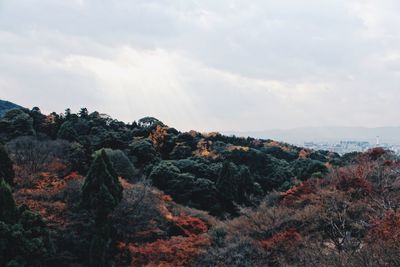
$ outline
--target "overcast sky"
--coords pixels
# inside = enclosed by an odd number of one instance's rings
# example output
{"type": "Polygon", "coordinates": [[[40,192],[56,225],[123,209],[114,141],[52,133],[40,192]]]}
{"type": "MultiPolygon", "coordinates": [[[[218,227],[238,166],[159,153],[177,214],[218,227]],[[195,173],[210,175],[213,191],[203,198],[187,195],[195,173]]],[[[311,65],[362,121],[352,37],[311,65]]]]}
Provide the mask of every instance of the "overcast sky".
{"type": "Polygon", "coordinates": [[[239,0],[235,1],[219,0],[0,0],[0,97],[28,107],[38,106],[45,112],[61,112],[69,106],[74,112],[85,105],[90,111],[97,110],[124,121],[133,121],[147,115],[154,116],[181,130],[197,129],[203,131],[215,130],[228,131],[264,130],[274,128],[290,128],[306,126],[400,126],[400,0],[239,0]]]}

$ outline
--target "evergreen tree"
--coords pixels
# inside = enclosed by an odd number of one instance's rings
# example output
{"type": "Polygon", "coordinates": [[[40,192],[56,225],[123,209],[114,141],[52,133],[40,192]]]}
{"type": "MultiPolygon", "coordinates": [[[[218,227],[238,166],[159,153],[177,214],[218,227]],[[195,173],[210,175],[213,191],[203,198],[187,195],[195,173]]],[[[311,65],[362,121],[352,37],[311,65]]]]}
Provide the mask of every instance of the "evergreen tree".
{"type": "Polygon", "coordinates": [[[51,253],[51,248],[49,238],[49,233],[45,223],[40,215],[29,210],[27,206],[23,205],[17,208],[13,198],[10,186],[4,180],[0,180],[0,266],[27,266],[40,267],[45,266],[45,260],[51,253]]]}
{"type": "Polygon", "coordinates": [[[220,194],[222,204],[226,210],[230,212],[234,212],[235,208],[233,203],[237,199],[238,193],[237,174],[237,170],[236,165],[230,162],[226,161],[222,165],[216,185],[218,190],[220,194]]]}
{"type": "Polygon", "coordinates": [[[82,190],[82,207],[91,211],[95,218],[95,233],[92,239],[90,247],[89,258],[91,266],[101,267],[112,266],[110,254],[110,248],[113,241],[113,228],[107,219],[108,215],[122,199],[122,187],[118,179],[117,174],[113,168],[111,163],[104,149],[102,149],[95,154],[95,158],[86,177],[82,190]]]}
{"type": "Polygon", "coordinates": [[[3,145],[0,144],[0,179],[3,180],[4,180],[9,184],[13,185],[13,181],[15,174],[13,168],[13,164],[8,155],[3,145]]]}
{"type": "Polygon", "coordinates": [[[10,186],[3,180],[0,180],[0,221],[6,222],[7,223],[11,223],[15,221],[16,220],[17,212],[16,204],[15,203],[10,186]]]}
{"type": "Polygon", "coordinates": [[[122,187],[118,179],[118,177],[113,167],[104,150],[101,150],[95,157],[85,180],[82,190],[82,207],[91,211],[94,215],[97,223],[105,222],[108,215],[122,199],[122,187]]]}

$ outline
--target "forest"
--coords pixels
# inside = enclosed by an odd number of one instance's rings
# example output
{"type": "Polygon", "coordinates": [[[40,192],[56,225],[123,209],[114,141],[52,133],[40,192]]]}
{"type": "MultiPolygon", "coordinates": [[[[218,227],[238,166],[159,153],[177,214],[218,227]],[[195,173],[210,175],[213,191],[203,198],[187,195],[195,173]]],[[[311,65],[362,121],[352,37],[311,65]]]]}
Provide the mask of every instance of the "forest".
{"type": "Polygon", "coordinates": [[[146,117],[130,123],[119,121],[99,112],[90,112],[84,107],[77,114],[68,109],[63,113],[43,114],[37,106],[31,109],[17,107],[5,111],[0,120],[0,266],[101,266],[325,266],[400,266],[400,159],[392,152],[378,147],[362,153],[337,154],[327,151],[315,151],[272,140],[226,136],[219,133],[181,132],[152,117],[146,117]]]}

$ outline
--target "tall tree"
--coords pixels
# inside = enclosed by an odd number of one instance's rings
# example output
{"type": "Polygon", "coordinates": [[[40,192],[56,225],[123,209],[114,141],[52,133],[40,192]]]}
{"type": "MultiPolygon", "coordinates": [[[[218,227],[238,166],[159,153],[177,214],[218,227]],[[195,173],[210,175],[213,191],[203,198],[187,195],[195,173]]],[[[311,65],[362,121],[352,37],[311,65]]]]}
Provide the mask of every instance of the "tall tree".
{"type": "Polygon", "coordinates": [[[8,184],[13,185],[13,181],[15,174],[13,168],[13,164],[8,154],[3,145],[0,144],[0,178],[1,180],[5,180],[8,184]]]}
{"type": "Polygon", "coordinates": [[[0,221],[2,221],[8,223],[12,223],[16,220],[17,210],[16,205],[13,197],[12,194],[10,186],[3,180],[0,180],[0,221]]]}
{"type": "Polygon", "coordinates": [[[82,206],[91,211],[95,219],[95,233],[90,244],[89,258],[91,266],[102,267],[113,266],[112,261],[110,256],[111,248],[113,241],[113,228],[110,224],[107,217],[110,213],[122,199],[122,187],[118,179],[118,177],[104,149],[97,152],[97,153],[88,173],[82,189],[82,206]]]}
{"type": "Polygon", "coordinates": [[[105,151],[106,150],[101,150],[95,157],[85,180],[82,190],[82,207],[83,207],[91,211],[95,217],[97,223],[105,222],[108,215],[122,199],[122,187],[118,179],[118,177],[105,151]]]}
{"type": "Polygon", "coordinates": [[[216,185],[219,192],[222,204],[228,212],[234,212],[235,208],[233,203],[237,199],[238,193],[237,172],[237,168],[235,164],[227,161],[226,160],[223,164],[218,177],[216,185]]]}

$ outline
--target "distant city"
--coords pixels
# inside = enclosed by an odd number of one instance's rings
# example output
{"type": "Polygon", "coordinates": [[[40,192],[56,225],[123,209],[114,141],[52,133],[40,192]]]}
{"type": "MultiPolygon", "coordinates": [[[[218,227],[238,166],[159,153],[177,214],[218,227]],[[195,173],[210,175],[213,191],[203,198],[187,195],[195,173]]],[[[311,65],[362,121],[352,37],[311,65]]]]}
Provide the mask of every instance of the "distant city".
{"type": "Polygon", "coordinates": [[[299,146],[317,150],[326,150],[342,154],[356,151],[357,152],[362,152],[375,147],[382,147],[393,151],[397,154],[400,154],[400,126],[394,126],[392,127],[379,127],[375,128],[357,127],[309,127],[280,130],[272,130],[248,132],[226,132],[225,134],[232,134],[245,137],[249,136],[257,138],[270,139],[285,142],[299,146]]]}
{"type": "Polygon", "coordinates": [[[392,151],[396,153],[396,154],[400,154],[400,145],[398,144],[380,143],[379,138],[377,138],[377,142],[373,143],[366,141],[347,141],[345,140],[337,142],[314,142],[316,141],[305,142],[302,144],[297,144],[297,145],[316,150],[325,150],[337,153],[341,155],[352,152],[363,152],[369,149],[376,147],[381,147],[392,151]]]}

